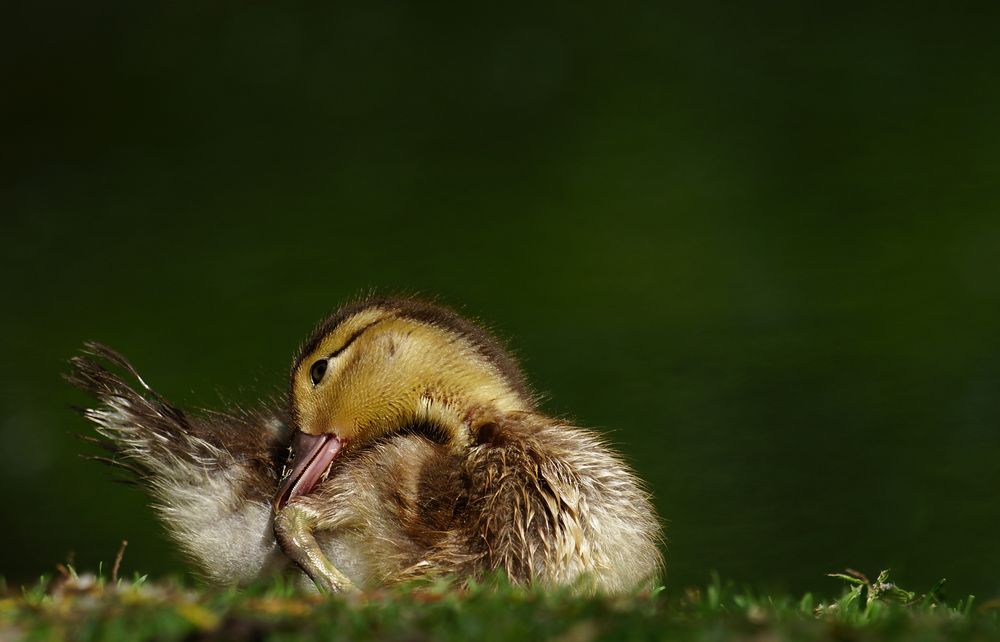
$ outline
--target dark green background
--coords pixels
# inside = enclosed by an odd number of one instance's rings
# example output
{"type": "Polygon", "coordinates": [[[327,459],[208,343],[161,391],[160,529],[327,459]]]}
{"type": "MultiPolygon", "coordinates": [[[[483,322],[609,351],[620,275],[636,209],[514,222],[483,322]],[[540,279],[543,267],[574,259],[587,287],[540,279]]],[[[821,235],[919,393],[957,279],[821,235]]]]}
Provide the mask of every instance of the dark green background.
{"type": "Polygon", "coordinates": [[[111,483],[106,469],[76,457],[84,424],[67,407],[85,401],[58,379],[66,360],[86,338],[105,341],[130,356],[153,385],[180,404],[217,407],[226,399],[246,403],[283,386],[292,351],[321,315],[366,289],[420,291],[487,321],[516,351],[549,410],[608,431],[653,489],[668,526],[668,587],[703,581],[711,571],[760,586],[834,591],[823,574],[849,565],[872,573],[889,566],[904,584],[923,589],[944,575],[955,593],[1000,594],[1000,31],[995,13],[955,4],[930,10],[768,5],[761,3],[619,4],[591,13],[574,4],[490,9],[374,1],[353,8],[283,3],[197,3],[200,8],[133,3],[29,3],[1,20],[3,273],[0,390],[0,483],[4,490],[0,572],[17,581],[48,571],[72,550],[83,568],[112,558],[121,538],[131,540],[125,569],[164,574],[180,564],[138,491],[111,483]]]}

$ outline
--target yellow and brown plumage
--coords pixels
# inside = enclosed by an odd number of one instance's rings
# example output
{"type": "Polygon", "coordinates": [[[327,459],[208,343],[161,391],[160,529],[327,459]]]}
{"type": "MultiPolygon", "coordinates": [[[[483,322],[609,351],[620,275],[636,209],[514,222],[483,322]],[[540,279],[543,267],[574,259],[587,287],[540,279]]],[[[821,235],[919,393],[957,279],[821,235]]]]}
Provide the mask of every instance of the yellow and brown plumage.
{"type": "Polygon", "coordinates": [[[96,394],[103,404],[86,412],[115,460],[132,468],[151,491],[169,531],[209,578],[225,583],[242,583],[269,572],[300,568],[323,590],[338,591],[437,576],[478,577],[502,570],[514,583],[571,586],[583,591],[620,592],[650,584],[661,570],[659,523],[639,480],[597,434],[540,414],[514,361],[487,332],[446,309],[414,299],[368,299],[346,306],[319,325],[293,362],[287,408],[249,413],[189,417],[144,386],[142,395],[100,364],[102,359],[139,378],[124,358],[101,346],[90,346],[87,356],[75,359],[71,381],[96,394]]]}

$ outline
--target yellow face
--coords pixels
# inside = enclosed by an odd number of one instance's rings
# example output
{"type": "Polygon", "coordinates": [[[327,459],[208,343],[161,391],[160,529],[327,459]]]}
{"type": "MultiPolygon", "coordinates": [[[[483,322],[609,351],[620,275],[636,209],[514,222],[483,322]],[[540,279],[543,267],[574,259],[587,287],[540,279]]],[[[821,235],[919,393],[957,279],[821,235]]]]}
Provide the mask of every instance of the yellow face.
{"type": "Polygon", "coordinates": [[[452,433],[453,442],[465,439],[459,428],[465,416],[479,404],[489,404],[498,409],[510,411],[526,409],[526,403],[511,388],[494,366],[463,338],[437,326],[399,316],[390,310],[367,309],[346,320],[320,341],[317,347],[304,357],[292,375],[291,402],[299,430],[310,435],[333,434],[350,447],[365,443],[416,421],[433,421],[452,433]]]}

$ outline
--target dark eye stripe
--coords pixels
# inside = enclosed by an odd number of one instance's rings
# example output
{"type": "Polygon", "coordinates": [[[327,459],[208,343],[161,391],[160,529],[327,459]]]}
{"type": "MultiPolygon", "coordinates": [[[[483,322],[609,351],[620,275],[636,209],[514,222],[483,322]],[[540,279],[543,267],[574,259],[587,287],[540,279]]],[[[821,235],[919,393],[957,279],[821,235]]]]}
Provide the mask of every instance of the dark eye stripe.
{"type": "Polygon", "coordinates": [[[334,358],[340,354],[346,349],[367,330],[378,323],[383,319],[379,319],[372,322],[355,331],[346,341],[341,347],[328,355],[327,359],[331,359],[334,358]]]}

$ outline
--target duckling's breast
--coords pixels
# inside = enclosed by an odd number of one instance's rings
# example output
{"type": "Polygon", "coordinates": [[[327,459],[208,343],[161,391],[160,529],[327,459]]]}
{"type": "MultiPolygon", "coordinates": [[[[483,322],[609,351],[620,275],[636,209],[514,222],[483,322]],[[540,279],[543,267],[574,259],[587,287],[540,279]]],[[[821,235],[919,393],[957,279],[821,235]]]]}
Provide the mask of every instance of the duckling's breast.
{"type": "Polygon", "coordinates": [[[373,553],[369,535],[350,530],[341,531],[318,533],[317,540],[329,560],[357,586],[362,587],[374,585],[373,553]]]}
{"type": "Polygon", "coordinates": [[[358,586],[377,586],[434,574],[458,572],[462,570],[441,557],[439,550],[443,543],[458,547],[465,559],[469,547],[464,540],[456,542],[455,516],[457,485],[441,483],[446,477],[459,475],[459,466],[449,460],[454,457],[438,444],[420,435],[405,434],[392,436],[357,453],[350,454],[338,463],[327,480],[316,487],[311,494],[294,500],[309,505],[319,516],[319,524],[314,533],[320,546],[331,562],[358,586]]]}

